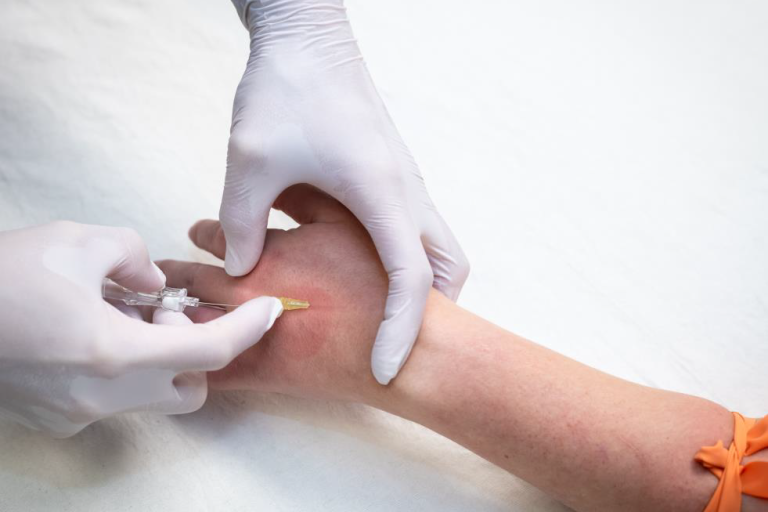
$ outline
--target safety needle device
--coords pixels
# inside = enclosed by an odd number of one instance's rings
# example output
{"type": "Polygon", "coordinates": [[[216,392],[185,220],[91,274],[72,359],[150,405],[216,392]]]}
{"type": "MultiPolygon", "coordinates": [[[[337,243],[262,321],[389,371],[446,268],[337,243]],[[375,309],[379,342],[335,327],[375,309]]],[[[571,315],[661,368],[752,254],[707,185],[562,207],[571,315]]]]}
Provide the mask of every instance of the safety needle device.
{"type": "MultiPolygon", "coordinates": [[[[150,293],[135,292],[116,283],[108,278],[104,278],[102,285],[102,296],[106,299],[121,301],[130,306],[150,306],[178,312],[183,312],[186,307],[207,307],[227,311],[240,305],[201,302],[198,298],[188,296],[187,289],[166,287],[159,291],[150,293]]],[[[283,297],[279,297],[284,309],[288,311],[300,309],[306,309],[310,306],[309,302],[283,297]]]]}

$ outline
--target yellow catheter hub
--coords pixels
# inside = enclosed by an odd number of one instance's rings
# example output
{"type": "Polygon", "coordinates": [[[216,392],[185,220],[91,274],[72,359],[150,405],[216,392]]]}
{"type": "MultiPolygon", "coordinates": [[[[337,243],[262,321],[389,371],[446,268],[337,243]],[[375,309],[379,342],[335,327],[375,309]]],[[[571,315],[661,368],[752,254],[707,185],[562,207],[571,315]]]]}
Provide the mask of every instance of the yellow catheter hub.
{"type": "Polygon", "coordinates": [[[285,297],[279,297],[279,299],[282,304],[285,311],[288,311],[302,309],[306,309],[310,307],[310,303],[307,301],[298,300],[285,297]]]}

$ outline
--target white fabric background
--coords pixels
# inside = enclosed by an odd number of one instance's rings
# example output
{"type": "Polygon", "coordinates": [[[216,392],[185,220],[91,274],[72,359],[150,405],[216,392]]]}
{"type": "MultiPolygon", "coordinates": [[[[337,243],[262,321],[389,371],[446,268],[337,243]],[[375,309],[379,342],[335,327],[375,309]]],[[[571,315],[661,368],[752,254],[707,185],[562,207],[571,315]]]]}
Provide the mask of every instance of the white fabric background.
{"type": "MultiPolygon", "coordinates": [[[[354,28],[380,91],[421,166],[433,198],[461,240],[474,268],[460,303],[503,326],[586,363],[634,381],[707,397],[751,416],[768,413],[768,30],[768,4],[761,0],[459,2],[443,0],[372,2],[348,1],[354,28]]],[[[60,219],[137,227],[156,258],[199,258],[186,239],[186,229],[198,218],[216,216],[220,199],[232,97],[247,56],[247,36],[228,0],[45,1],[5,0],[0,4],[0,230],[60,219]]],[[[98,423],[71,440],[53,441],[8,423],[0,423],[0,510],[373,511],[554,511],[564,509],[543,494],[448,441],[420,427],[363,407],[243,394],[217,395],[199,413],[175,418],[135,415],[98,423]]]]}

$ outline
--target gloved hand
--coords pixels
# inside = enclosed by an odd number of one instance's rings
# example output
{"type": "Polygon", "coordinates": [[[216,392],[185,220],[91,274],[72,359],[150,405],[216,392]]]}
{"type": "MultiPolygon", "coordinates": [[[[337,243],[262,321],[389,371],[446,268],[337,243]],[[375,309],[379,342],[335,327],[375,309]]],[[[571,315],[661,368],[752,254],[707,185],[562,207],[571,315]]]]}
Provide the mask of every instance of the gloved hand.
{"type": "Polygon", "coordinates": [[[419,331],[429,288],[433,286],[455,301],[470,269],[461,248],[429,197],[415,160],[402,140],[372,82],[354,38],[341,0],[232,0],[244,24],[249,29],[251,56],[235,97],[226,176],[220,219],[227,243],[225,267],[228,274],[239,277],[251,271],[261,256],[270,208],[278,194],[292,184],[307,183],[316,186],[340,201],[358,218],[370,234],[389,277],[388,300],[372,353],[373,374],[384,385],[396,375],[407,357],[419,331]]]}
{"type": "Polygon", "coordinates": [[[151,261],[144,243],[136,232],[129,229],[82,225],[69,222],[57,222],[41,226],[0,233],[0,414],[30,427],[61,437],[72,435],[96,420],[125,411],[148,410],[169,414],[190,412],[202,406],[207,394],[206,371],[223,368],[239,354],[259,340],[283,310],[279,300],[269,297],[254,298],[233,312],[207,324],[193,325],[181,314],[156,313],[156,320],[175,325],[156,325],[132,318],[138,310],[128,316],[101,298],[101,284],[105,275],[131,290],[149,292],[156,291],[164,286],[165,276],[151,261]]]}

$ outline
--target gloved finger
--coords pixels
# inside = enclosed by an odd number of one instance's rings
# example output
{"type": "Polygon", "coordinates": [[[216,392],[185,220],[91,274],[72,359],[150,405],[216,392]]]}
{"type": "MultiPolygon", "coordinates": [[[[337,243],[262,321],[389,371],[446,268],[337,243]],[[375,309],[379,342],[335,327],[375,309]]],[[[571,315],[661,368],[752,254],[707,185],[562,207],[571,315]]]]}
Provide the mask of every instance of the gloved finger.
{"type": "Polygon", "coordinates": [[[154,308],[152,319],[152,323],[166,325],[188,325],[193,322],[184,313],[160,308],[154,308]]]}
{"type": "MultiPolygon", "coordinates": [[[[130,407],[113,412],[112,414],[121,414],[135,412],[150,412],[162,414],[184,414],[196,411],[203,406],[207,397],[208,388],[207,383],[207,376],[205,372],[185,372],[177,375],[166,384],[169,389],[161,394],[172,397],[161,400],[130,407]]],[[[152,399],[151,395],[146,397],[146,399],[152,399]]]]}
{"type": "Polygon", "coordinates": [[[274,203],[273,207],[284,212],[299,224],[309,224],[319,222],[332,223],[351,219],[351,213],[339,201],[317,188],[307,184],[298,184],[288,188],[280,194],[274,203]]]}
{"type": "Polygon", "coordinates": [[[383,321],[379,328],[372,354],[372,371],[378,382],[385,385],[397,374],[407,358],[418,335],[428,294],[433,280],[433,275],[421,241],[419,232],[409,215],[407,208],[396,200],[383,200],[376,204],[377,210],[353,211],[370,234],[389,278],[389,288],[383,321]]]}
{"type": "MultiPolygon", "coordinates": [[[[148,411],[166,414],[181,414],[195,411],[204,405],[207,395],[207,381],[205,372],[189,372],[176,375],[166,384],[171,388],[165,395],[173,397],[162,400],[126,409],[118,412],[148,411]]],[[[152,321],[156,324],[182,326],[191,325],[192,321],[183,313],[158,308],[154,310],[152,321]]]]}
{"type": "Polygon", "coordinates": [[[434,277],[433,286],[451,300],[456,301],[468,276],[470,267],[468,260],[455,237],[446,222],[433,207],[423,213],[425,221],[422,226],[422,239],[434,277]]]}
{"type": "Polygon", "coordinates": [[[168,285],[178,288],[186,288],[189,296],[196,297],[204,302],[232,304],[235,299],[232,295],[237,279],[226,274],[223,268],[217,266],[199,263],[170,260],[163,260],[157,262],[167,276],[168,285]]]}
{"type": "Polygon", "coordinates": [[[240,142],[239,135],[233,133],[229,143],[227,171],[223,196],[219,216],[226,240],[225,269],[230,276],[241,276],[250,272],[259,260],[263,247],[270,209],[275,199],[282,188],[275,177],[263,172],[263,159],[250,150],[247,142],[240,142]]]}
{"type": "Polygon", "coordinates": [[[282,304],[275,297],[260,297],[249,301],[230,313],[204,324],[176,325],[161,325],[136,322],[124,317],[122,329],[126,338],[124,343],[130,345],[128,360],[125,364],[141,367],[158,368],[167,368],[179,373],[193,371],[211,371],[223,368],[241,353],[259,341],[265,332],[270,328],[283,310],[282,304]]]}
{"type": "Polygon", "coordinates": [[[219,221],[206,219],[198,221],[190,228],[188,235],[193,244],[197,247],[208,252],[219,259],[224,259],[226,251],[226,241],[224,232],[219,221]]]}
{"type": "Polygon", "coordinates": [[[137,231],[129,228],[107,228],[99,235],[110,238],[116,242],[114,251],[105,251],[107,269],[105,275],[124,287],[139,292],[153,292],[165,287],[165,276],[162,272],[151,260],[145,243],[137,231]]]}
{"type": "Polygon", "coordinates": [[[153,409],[159,413],[168,414],[184,414],[196,411],[203,406],[207,398],[208,389],[207,382],[207,377],[205,372],[188,372],[177,375],[172,384],[178,395],[177,401],[154,404],[153,409]]]}

